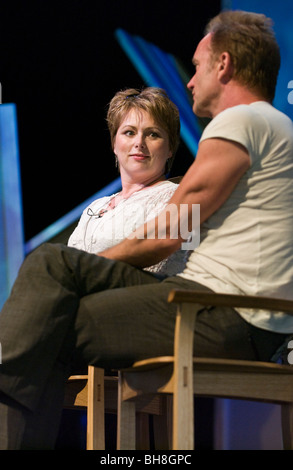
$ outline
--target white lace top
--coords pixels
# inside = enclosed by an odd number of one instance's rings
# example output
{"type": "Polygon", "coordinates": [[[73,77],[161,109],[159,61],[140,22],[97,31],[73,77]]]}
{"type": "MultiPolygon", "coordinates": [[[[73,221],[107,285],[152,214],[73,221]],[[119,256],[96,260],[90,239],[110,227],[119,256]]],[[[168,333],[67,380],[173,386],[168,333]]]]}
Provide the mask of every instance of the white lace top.
{"type": "MultiPolygon", "coordinates": [[[[123,200],[113,209],[106,211],[101,217],[100,212],[107,208],[110,201],[116,194],[98,199],[92,202],[84,211],[75,230],[69,238],[68,245],[91,253],[99,253],[119,243],[145,222],[157,216],[163,209],[179,185],[168,181],[164,181],[158,184],[134,193],[127,199],[123,200]]],[[[179,250],[167,258],[156,265],[144,269],[166,275],[174,275],[182,271],[185,265],[187,252],[183,250],[179,250]]]]}

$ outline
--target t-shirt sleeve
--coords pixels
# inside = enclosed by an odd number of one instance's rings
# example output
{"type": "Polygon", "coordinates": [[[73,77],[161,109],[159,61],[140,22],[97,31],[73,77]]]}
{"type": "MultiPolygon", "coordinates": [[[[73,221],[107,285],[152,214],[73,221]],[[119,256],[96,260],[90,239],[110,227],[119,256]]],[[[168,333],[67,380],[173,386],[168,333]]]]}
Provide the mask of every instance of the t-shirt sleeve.
{"type": "Polygon", "coordinates": [[[260,113],[257,112],[248,105],[240,105],[225,110],[216,116],[207,126],[204,130],[200,140],[201,141],[212,138],[220,138],[236,142],[244,146],[248,151],[252,164],[259,160],[258,158],[267,142],[265,135],[267,138],[267,125],[265,120],[260,113]]]}

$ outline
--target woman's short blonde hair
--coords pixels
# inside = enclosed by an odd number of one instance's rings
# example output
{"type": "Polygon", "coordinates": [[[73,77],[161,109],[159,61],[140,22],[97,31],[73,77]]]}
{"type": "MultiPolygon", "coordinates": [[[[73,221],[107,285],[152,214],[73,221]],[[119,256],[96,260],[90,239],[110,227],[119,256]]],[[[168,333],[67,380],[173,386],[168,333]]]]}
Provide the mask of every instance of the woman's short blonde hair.
{"type": "Polygon", "coordinates": [[[149,113],[157,124],[161,126],[168,134],[170,149],[172,153],[172,157],[168,161],[168,169],[169,171],[180,141],[180,120],[179,111],[177,107],[169,98],[165,90],[155,87],[148,87],[141,90],[131,88],[120,91],[115,94],[110,103],[107,114],[107,122],[110,134],[112,147],[113,149],[117,131],[123,120],[131,109],[143,110],[149,113]]]}

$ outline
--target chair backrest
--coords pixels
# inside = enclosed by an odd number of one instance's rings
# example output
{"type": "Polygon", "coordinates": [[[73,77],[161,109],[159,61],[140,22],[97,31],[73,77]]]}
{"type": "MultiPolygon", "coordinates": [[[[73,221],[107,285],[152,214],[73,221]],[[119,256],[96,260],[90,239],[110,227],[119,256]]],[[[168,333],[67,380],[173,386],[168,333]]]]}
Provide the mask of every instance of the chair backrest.
{"type": "Polygon", "coordinates": [[[173,177],[168,179],[168,181],[178,184],[180,183],[183,177],[184,176],[176,176],[178,177],[173,177]]]}

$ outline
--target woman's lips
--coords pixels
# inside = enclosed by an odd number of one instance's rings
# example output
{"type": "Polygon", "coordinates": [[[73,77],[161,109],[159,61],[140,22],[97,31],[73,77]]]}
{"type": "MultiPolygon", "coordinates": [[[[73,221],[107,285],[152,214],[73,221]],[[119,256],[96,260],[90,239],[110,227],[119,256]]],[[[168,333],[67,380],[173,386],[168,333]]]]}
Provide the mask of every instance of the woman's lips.
{"type": "Polygon", "coordinates": [[[143,160],[149,158],[148,155],[140,154],[131,154],[130,156],[136,160],[143,160]]]}

